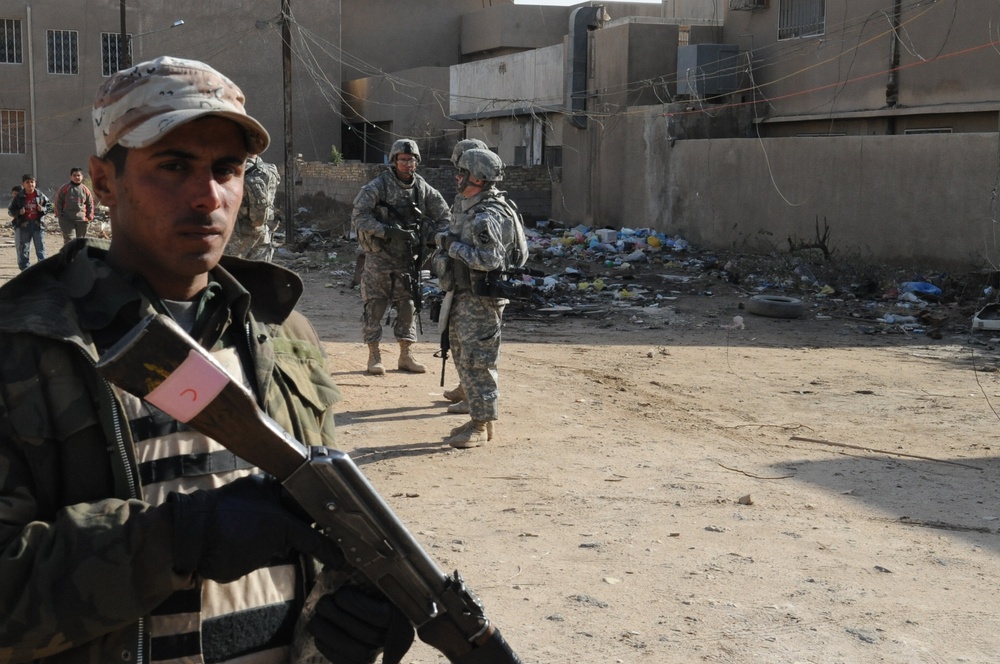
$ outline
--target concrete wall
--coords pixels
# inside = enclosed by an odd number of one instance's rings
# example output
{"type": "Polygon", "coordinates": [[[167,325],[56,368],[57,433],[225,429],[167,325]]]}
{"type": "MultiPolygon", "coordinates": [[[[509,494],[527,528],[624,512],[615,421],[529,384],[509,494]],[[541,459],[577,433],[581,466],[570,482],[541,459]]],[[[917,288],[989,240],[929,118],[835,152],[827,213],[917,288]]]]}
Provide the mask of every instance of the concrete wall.
{"type": "MultiPolygon", "coordinates": [[[[751,52],[757,99],[766,96],[771,103],[760,112],[774,117],[884,111],[888,103],[887,90],[890,80],[892,35],[899,34],[898,109],[939,105],[965,111],[959,105],[997,104],[1000,74],[988,26],[1000,24],[1000,5],[992,0],[941,0],[931,3],[904,3],[898,33],[894,33],[887,18],[893,4],[884,0],[826,0],[826,33],[821,36],[777,41],[779,2],[770,2],[766,9],[728,12],[725,27],[725,42],[739,45],[743,53],[751,52]]],[[[748,79],[744,80],[743,100],[752,98],[748,79]]]]}
{"type": "MultiPolygon", "coordinates": [[[[483,9],[483,0],[421,0],[417,2],[402,2],[398,0],[343,0],[344,23],[343,44],[346,53],[344,79],[353,79],[369,76],[379,72],[392,72],[420,66],[445,67],[461,61],[461,15],[483,9]]],[[[491,5],[499,6],[511,4],[513,0],[490,0],[491,5]]],[[[293,7],[301,0],[292,0],[293,7]]]]}
{"type": "MultiPolygon", "coordinates": [[[[66,180],[71,166],[85,167],[94,145],[89,111],[96,91],[105,79],[101,70],[101,32],[120,34],[120,0],[89,0],[83,5],[62,0],[33,0],[28,3],[4,2],[2,16],[21,20],[24,64],[0,64],[0,108],[27,111],[29,129],[27,154],[0,154],[0,182],[20,182],[21,173],[35,171],[41,190],[48,192],[66,180]],[[46,30],[75,30],[79,40],[79,73],[75,75],[48,74],[46,62],[46,30]]],[[[272,146],[265,155],[269,161],[283,163],[284,107],[280,26],[276,23],[278,5],[248,4],[234,0],[177,0],[167,3],[151,0],[127,0],[126,28],[133,37],[133,59],[135,63],[165,55],[203,60],[233,78],[246,93],[248,110],[263,123],[272,137],[272,146]],[[178,19],[186,20],[182,27],[164,29],[178,19]]],[[[329,102],[327,80],[340,82],[340,59],[325,55],[338,50],[340,0],[299,0],[293,5],[298,16],[308,16],[309,30],[324,37],[325,49],[313,48],[311,54],[293,62],[293,129],[297,139],[292,149],[308,159],[328,158],[331,145],[339,143],[340,121],[331,121],[340,111],[329,102]]],[[[298,50],[302,43],[297,30],[293,40],[298,50]]]]}
{"type": "Polygon", "coordinates": [[[424,162],[448,161],[455,141],[462,139],[462,123],[449,119],[446,112],[449,84],[449,69],[444,67],[422,67],[344,83],[344,122],[388,123],[390,134],[379,137],[384,145],[384,151],[377,150],[378,146],[371,142],[373,148],[367,158],[369,162],[381,163],[392,143],[397,137],[408,137],[417,140],[424,162]]]}
{"type": "Polygon", "coordinates": [[[561,43],[567,31],[569,10],[563,7],[543,6],[507,5],[483,9],[461,16],[461,52],[464,57],[475,59],[493,56],[519,50],[540,48],[561,43]]]}
{"type": "MultiPolygon", "coordinates": [[[[306,200],[329,199],[336,204],[328,206],[330,210],[337,209],[319,227],[342,227],[349,212],[345,207],[351,205],[361,186],[371,180],[385,167],[381,165],[350,163],[337,166],[318,162],[308,162],[297,165],[300,184],[296,186],[296,199],[306,200]]],[[[525,220],[549,219],[551,210],[551,176],[547,169],[526,167],[508,166],[505,170],[505,178],[501,187],[517,205],[525,220]]],[[[419,174],[432,186],[439,190],[449,205],[456,197],[454,169],[450,167],[440,168],[420,167],[419,174]]]]}
{"type": "Polygon", "coordinates": [[[676,93],[675,74],[677,70],[678,25],[637,22],[624,22],[593,32],[593,52],[598,55],[593,64],[593,92],[597,94],[596,110],[602,113],[613,112],[629,106],[639,106],[668,102],[676,93]],[[660,81],[652,85],[646,82],[660,81]]]}
{"type": "Polygon", "coordinates": [[[545,112],[563,106],[563,75],[564,47],[559,45],[463,64],[455,65],[450,68],[450,117],[465,119],[499,116],[509,116],[516,112],[545,112]],[[499,103],[483,104],[489,99],[503,100],[499,103]]]}
{"type": "Polygon", "coordinates": [[[633,115],[606,139],[646,149],[628,149],[628,159],[608,164],[601,161],[595,169],[592,198],[593,212],[587,222],[596,225],[651,227],[708,248],[756,252],[788,249],[787,238],[806,243],[816,241],[816,224],[831,227],[829,243],[839,256],[853,256],[885,262],[928,262],[977,267],[1000,261],[1000,240],[992,219],[999,139],[996,133],[927,135],[746,139],[677,140],[671,147],[668,122],[657,110],[650,110],[644,115],[633,115]],[[628,193],[619,200],[611,193],[620,188],[628,193]]]}

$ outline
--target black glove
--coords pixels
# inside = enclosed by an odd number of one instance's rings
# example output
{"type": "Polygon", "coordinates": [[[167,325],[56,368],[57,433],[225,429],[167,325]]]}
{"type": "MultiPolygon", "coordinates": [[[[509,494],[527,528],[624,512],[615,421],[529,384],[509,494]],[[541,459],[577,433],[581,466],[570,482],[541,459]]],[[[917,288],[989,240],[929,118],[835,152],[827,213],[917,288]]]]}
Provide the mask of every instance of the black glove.
{"type": "Polygon", "coordinates": [[[334,593],[323,596],[317,603],[315,613],[305,628],[315,639],[317,648],[332,664],[373,664],[378,654],[384,649],[382,664],[398,664],[413,643],[414,633],[412,625],[402,612],[381,595],[373,596],[351,586],[343,586],[334,593]]]}
{"type": "Polygon", "coordinates": [[[190,494],[170,493],[165,508],[172,509],[174,528],[173,551],[176,571],[183,574],[198,573],[203,577],[224,583],[232,581],[266,565],[274,558],[287,555],[293,550],[313,556],[331,567],[343,567],[343,554],[334,542],[312,527],[306,518],[287,509],[281,499],[282,486],[272,477],[258,474],[241,478],[215,490],[200,490],[190,494]]]}

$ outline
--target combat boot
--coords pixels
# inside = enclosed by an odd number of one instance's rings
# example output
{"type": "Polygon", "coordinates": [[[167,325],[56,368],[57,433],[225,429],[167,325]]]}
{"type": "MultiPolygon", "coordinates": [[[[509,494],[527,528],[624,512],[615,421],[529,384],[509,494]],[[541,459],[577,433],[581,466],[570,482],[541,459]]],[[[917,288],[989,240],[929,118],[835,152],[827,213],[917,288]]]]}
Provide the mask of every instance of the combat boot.
{"type": "Polygon", "coordinates": [[[462,400],[455,403],[450,404],[447,408],[447,413],[458,414],[470,414],[470,408],[468,403],[466,400],[462,400]]]}
{"type": "Polygon", "coordinates": [[[398,363],[398,369],[404,371],[415,373],[426,373],[426,366],[417,362],[411,352],[412,341],[399,340],[400,352],[398,363]]]}
{"type": "Polygon", "coordinates": [[[448,390],[443,393],[444,398],[453,403],[457,403],[466,399],[466,395],[463,387],[460,383],[455,389],[448,390]]]}
{"type": "Polygon", "coordinates": [[[378,343],[368,343],[369,355],[367,367],[367,372],[372,375],[385,375],[385,370],[382,363],[380,351],[378,343]]]}
{"type": "Polygon", "coordinates": [[[471,420],[469,425],[462,431],[446,440],[452,447],[463,449],[481,446],[489,440],[488,426],[489,422],[475,420],[471,420]]]}
{"type": "MultiPolygon", "coordinates": [[[[470,420],[459,426],[453,428],[450,432],[449,438],[458,435],[474,425],[475,420],[470,420]]],[[[493,440],[495,428],[495,421],[487,421],[486,423],[487,441],[493,440]]]]}

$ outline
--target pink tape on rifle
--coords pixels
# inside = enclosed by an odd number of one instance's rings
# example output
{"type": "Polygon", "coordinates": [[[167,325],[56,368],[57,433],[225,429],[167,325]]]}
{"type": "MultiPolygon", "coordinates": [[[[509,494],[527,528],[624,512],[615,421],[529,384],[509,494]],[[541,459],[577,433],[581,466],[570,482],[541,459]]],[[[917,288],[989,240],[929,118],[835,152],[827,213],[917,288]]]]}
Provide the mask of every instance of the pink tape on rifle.
{"type": "Polygon", "coordinates": [[[146,396],[145,400],[179,421],[186,423],[199,414],[222,390],[231,380],[228,374],[196,351],[192,350],[184,361],[157,387],[146,396]]]}

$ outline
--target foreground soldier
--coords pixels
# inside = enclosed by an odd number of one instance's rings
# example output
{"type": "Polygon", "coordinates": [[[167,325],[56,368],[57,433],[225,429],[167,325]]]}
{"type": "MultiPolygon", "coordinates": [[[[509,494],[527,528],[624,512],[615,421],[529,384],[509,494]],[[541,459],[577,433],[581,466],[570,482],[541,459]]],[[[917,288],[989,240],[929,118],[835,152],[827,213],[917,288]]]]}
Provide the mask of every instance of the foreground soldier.
{"type": "MultiPolygon", "coordinates": [[[[247,386],[270,416],[307,445],[331,445],[335,437],[331,405],[339,398],[313,327],[293,307],[303,288],[297,275],[272,265],[221,257],[241,202],[244,160],[266,148],[270,138],[260,124],[245,113],[241,90],[221,74],[199,62],[164,57],[115,74],[99,90],[93,112],[97,153],[89,162],[96,195],[109,207],[113,241],[80,240],[0,288],[0,343],[7,353],[0,365],[0,661],[95,662],[288,662],[295,624],[317,567],[311,555],[336,568],[343,564],[340,550],[283,503],[280,486],[211,440],[103,381],[93,367],[101,354],[150,312],[169,314],[247,386]]],[[[346,587],[320,600],[322,614],[308,623],[319,650],[334,662],[373,662],[397,613],[388,603],[346,587]]]]}
{"type": "Polygon", "coordinates": [[[492,151],[474,148],[465,151],[457,162],[460,170],[459,191],[463,199],[456,203],[453,226],[458,232],[440,233],[435,240],[440,250],[435,256],[434,267],[445,290],[453,292],[448,329],[451,348],[471,418],[465,425],[453,429],[447,441],[455,448],[478,447],[493,438],[493,424],[498,418],[498,368],[500,349],[502,314],[508,300],[495,294],[488,273],[522,264],[527,250],[516,213],[503,194],[494,185],[504,178],[502,161],[492,151]]]}
{"type": "Polygon", "coordinates": [[[412,346],[417,340],[414,288],[419,288],[419,271],[423,265],[415,265],[414,257],[422,244],[430,243],[435,233],[451,222],[448,207],[441,194],[415,172],[421,157],[416,143],[409,139],[401,139],[394,142],[389,155],[390,168],[362,187],[355,199],[352,220],[361,247],[365,255],[360,284],[363,303],[363,340],[369,349],[367,372],[374,375],[384,374],[379,344],[382,334],[382,318],[393,305],[397,309],[393,331],[400,348],[398,369],[423,374],[427,368],[412,356],[412,346]],[[433,225],[429,228],[420,222],[419,212],[423,212],[433,225]]]}

